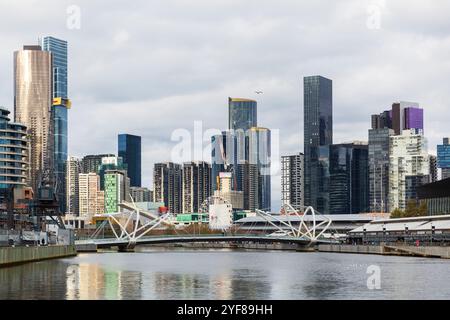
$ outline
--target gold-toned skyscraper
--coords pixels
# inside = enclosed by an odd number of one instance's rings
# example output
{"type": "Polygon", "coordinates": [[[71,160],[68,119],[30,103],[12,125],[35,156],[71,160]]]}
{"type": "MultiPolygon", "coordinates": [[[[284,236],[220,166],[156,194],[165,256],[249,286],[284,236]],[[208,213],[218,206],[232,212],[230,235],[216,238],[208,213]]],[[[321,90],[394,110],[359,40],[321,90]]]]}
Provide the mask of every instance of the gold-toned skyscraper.
{"type": "Polygon", "coordinates": [[[30,146],[28,180],[28,184],[36,191],[44,170],[51,170],[53,155],[52,151],[51,124],[52,84],[52,54],[46,51],[42,51],[40,46],[24,46],[22,50],[14,52],[14,103],[15,121],[26,125],[29,138],[30,146]]]}

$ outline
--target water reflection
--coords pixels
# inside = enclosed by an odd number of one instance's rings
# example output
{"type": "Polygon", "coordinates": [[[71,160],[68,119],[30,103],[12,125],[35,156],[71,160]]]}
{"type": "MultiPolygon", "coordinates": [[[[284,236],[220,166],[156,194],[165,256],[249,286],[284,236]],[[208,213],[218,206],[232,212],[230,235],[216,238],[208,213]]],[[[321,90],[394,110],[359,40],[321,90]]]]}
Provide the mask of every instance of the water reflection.
{"type": "Polygon", "coordinates": [[[104,299],[108,300],[171,299],[217,299],[222,300],[239,299],[380,299],[449,298],[450,290],[441,284],[450,281],[450,261],[408,258],[355,255],[321,254],[310,254],[279,252],[187,251],[151,251],[129,254],[110,253],[102,254],[81,255],[75,258],[40,262],[9,268],[0,269],[0,299],[49,299],[90,300],[104,299]],[[366,284],[367,277],[366,268],[373,264],[380,265],[382,272],[382,291],[368,291],[366,284]],[[414,283],[408,275],[414,275],[414,283]]]}

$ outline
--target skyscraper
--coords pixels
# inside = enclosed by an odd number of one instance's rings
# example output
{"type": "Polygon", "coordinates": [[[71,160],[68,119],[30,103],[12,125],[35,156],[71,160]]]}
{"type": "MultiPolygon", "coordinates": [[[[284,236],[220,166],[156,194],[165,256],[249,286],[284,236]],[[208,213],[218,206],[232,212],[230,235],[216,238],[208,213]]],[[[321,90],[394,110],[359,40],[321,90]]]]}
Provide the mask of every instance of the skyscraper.
{"type": "Polygon", "coordinates": [[[124,163],[127,167],[127,171],[131,182],[131,186],[136,187],[141,187],[141,137],[128,134],[118,134],[118,156],[122,158],[124,163]]]}
{"type": "Polygon", "coordinates": [[[154,188],[153,186],[154,194],[154,202],[164,202],[165,206],[168,207],[170,212],[175,213],[182,213],[182,166],[175,163],[167,162],[169,163],[156,163],[154,166],[153,180],[154,188]]]}
{"type": "Polygon", "coordinates": [[[40,182],[43,177],[44,171],[50,175],[53,167],[53,141],[51,133],[52,125],[51,121],[52,87],[52,54],[46,51],[42,51],[40,46],[24,46],[22,50],[14,52],[14,105],[15,121],[26,125],[30,144],[29,155],[30,171],[29,169],[28,183],[36,192],[40,182]]]}
{"type": "Polygon", "coordinates": [[[66,163],[66,214],[79,215],[79,175],[81,172],[81,160],[75,157],[69,157],[66,163]]]}
{"type": "Polygon", "coordinates": [[[68,48],[67,41],[48,36],[42,39],[42,49],[52,53],[53,89],[53,101],[51,110],[53,127],[52,129],[54,150],[53,151],[53,163],[54,175],[56,180],[57,194],[61,212],[65,212],[66,203],[65,180],[65,175],[66,171],[64,167],[67,159],[68,147],[68,110],[71,106],[71,102],[68,99],[68,48]]]}
{"type": "Polygon", "coordinates": [[[287,156],[282,156],[281,161],[281,201],[282,205],[291,205],[294,209],[298,210],[302,210],[304,205],[304,183],[303,179],[304,175],[304,157],[303,153],[299,153],[299,154],[287,156]]]}
{"type": "Polygon", "coordinates": [[[369,147],[368,145],[369,161],[368,167],[369,173],[369,194],[370,212],[389,212],[389,176],[390,172],[389,167],[390,160],[389,156],[390,152],[390,137],[394,135],[394,131],[388,127],[380,127],[369,130],[369,147]]]}
{"type": "Polygon", "coordinates": [[[445,179],[450,178],[450,142],[449,144],[450,139],[448,138],[444,138],[443,140],[443,144],[437,146],[437,167],[441,169],[442,175],[442,179],[445,179]]]}
{"type": "Polygon", "coordinates": [[[102,163],[102,159],[105,158],[115,157],[115,155],[113,154],[99,154],[97,155],[87,155],[83,157],[82,162],[82,173],[98,173],[100,166],[102,163]]]}
{"type": "Polygon", "coordinates": [[[183,164],[182,193],[182,207],[183,213],[198,213],[204,201],[208,199],[211,194],[211,166],[209,163],[203,162],[189,162],[183,164]]]}
{"type": "Polygon", "coordinates": [[[90,219],[96,214],[103,213],[104,207],[104,192],[100,190],[100,180],[98,175],[94,173],[89,173],[87,174],[79,174],[79,216],[84,217],[90,219]]]}
{"type": "Polygon", "coordinates": [[[369,208],[369,189],[368,162],[368,143],[358,142],[342,144],[335,144],[330,146],[329,157],[329,169],[330,183],[329,188],[330,214],[356,214],[368,212],[369,208]]]}
{"type": "Polygon", "coordinates": [[[253,100],[248,99],[236,98],[229,98],[229,130],[242,130],[245,132],[253,127],[257,127],[257,102],[253,100]]]}
{"type": "Polygon", "coordinates": [[[424,131],[423,116],[423,110],[419,108],[419,104],[414,102],[409,102],[401,101],[394,103],[393,102],[391,116],[392,114],[392,127],[390,128],[394,130],[395,135],[401,135],[404,130],[414,129],[424,131]]]}
{"type": "MultiPolygon", "coordinates": [[[[305,175],[304,179],[305,189],[305,205],[313,207],[320,212],[327,213],[329,204],[326,195],[326,178],[324,175],[325,170],[321,169],[321,165],[319,160],[321,151],[320,147],[333,144],[333,120],[332,113],[333,109],[332,96],[332,81],[321,76],[304,77],[304,144],[305,166],[305,175]]],[[[327,149],[323,149],[322,152],[327,153],[327,149]]]]}
{"type": "Polygon", "coordinates": [[[152,202],[153,200],[153,191],[143,187],[130,187],[130,194],[134,202],[152,202]]]}
{"type": "Polygon", "coordinates": [[[419,178],[425,176],[429,178],[430,171],[429,160],[427,149],[426,139],[420,131],[419,133],[414,129],[403,131],[402,135],[398,135],[390,137],[390,162],[389,166],[390,170],[389,183],[389,207],[390,211],[397,209],[406,209],[407,199],[407,192],[412,195],[419,185],[412,185],[413,182],[422,183],[423,179],[419,178]],[[409,184],[406,183],[409,178],[409,184]],[[414,175],[417,178],[413,179],[414,175]]]}

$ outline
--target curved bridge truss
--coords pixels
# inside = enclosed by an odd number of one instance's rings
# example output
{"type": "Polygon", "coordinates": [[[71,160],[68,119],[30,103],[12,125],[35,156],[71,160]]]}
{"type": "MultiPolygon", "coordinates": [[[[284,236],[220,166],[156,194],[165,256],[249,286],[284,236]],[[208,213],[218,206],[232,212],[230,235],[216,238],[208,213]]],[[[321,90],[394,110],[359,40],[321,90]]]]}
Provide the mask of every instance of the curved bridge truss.
{"type": "Polygon", "coordinates": [[[287,219],[280,219],[279,217],[260,210],[256,210],[257,215],[265,220],[279,231],[286,232],[288,236],[298,238],[305,238],[312,242],[316,242],[329,228],[332,224],[332,220],[316,212],[313,207],[307,207],[303,213],[301,213],[290,205],[285,205],[281,208],[284,215],[281,215],[287,219]],[[300,222],[298,226],[293,226],[291,219],[292,216],[296,216],[300,218],[300,222]],[[316,218],[317,216],[321,216],[322,220],[317,222],[316,218]],[[311,216],[312,219],[305,220],[306,216],[311,216]],[[278,224],[274,223],[274,219],[278,224]]]}
{"type": "Polygon", "coordinates": [[[169,227],[173,226],[173,223],[169,220],[170,216],[170,213],[160,216],[149,211],[139,208],[134,202],[125,202],[121,203],[120,206],[123,210],[122,212],[97,215],[94,217],[103,218],[107,218],[96,230],[91,237],[91,239],[96,238],[104,227],[105,227],[108,223],[115,237],[119,241],[127,241],[131,247],[136,244],[136,241],[147,235],[149,232],[162,225],[169,227]]]}

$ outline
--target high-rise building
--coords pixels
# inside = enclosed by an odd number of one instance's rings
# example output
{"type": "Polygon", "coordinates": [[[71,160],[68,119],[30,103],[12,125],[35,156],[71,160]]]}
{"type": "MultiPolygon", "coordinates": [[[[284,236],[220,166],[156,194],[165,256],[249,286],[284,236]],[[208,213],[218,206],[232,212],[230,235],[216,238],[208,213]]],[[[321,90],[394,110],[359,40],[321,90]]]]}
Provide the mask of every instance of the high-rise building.
{"type": "Polygon", "coordinates": [[[119,211],[119,204],[125,201],[130,201],[130,180],[127,176],[126,171],[120,170],[107,170],[104,177],[105,181],[105,188],[104,192],[105,204],[105,213],[114,213],[119,211]]]}
{"type": "Polygon", "coordinates": [[[402,101],[394,103],[393,102],[391,116],[392,114],[392,127],[389,127],[394,130],[395,135],[401,135],[404,130],[414,129],[423,131],[424,129],[423,110],[419,108],[419,103],[402,101]]]}
{"type": "Polygon", "coordinates": [[[128,134],[118,134],[118,156],[122,158],[124,163],[127,167],[127,171],[131,182],[131,186],[136,187],[141,187],[141,138],[142,137],[128,134]]]}
{"type": "Polygon", "coordinates": [[[229,130],[243,130],[244,133],[248,130],[253,127],[257,127],[257,102],[253,100],[248,99],[236,98],[229,98],[229,130]]]}
{"type": "Polygon", "coordinates": [[[326,171],[322,166],[320,159],[327,159],[328,148],[321,149],[321,147],[333,144],[333,119],[332,114],[333,110],[332,95],[332,81],[321,76],[304,77],[304,145],[305,167],[304,183],[305,187],[305,206],[311,206],[320,212],[325,213],[329,210],[329,202],[327,199],[327,177],[324,175],[326,171]]]}
{"type": "Polygon", "coordinates": [[[0,138],[1,144],[5,146],[0,148],[0,190],[6,190],[12,187],[17,188],[21,188],[27,186],[28,169],[29,169],[27,160],[28,150],[27,127],[21,124],[11,122],[9,117],[10,111],[0,106],[0,138]]]}
{"type": "Polygon", "coordinates": [[[99,176],[95,173],[91,173],[85,174],[81,173],[83,174],[79,174],[79,216],[91,219],[95,214],[102,213],[100,209],[104,208],[104,196],[100,189],[100,180],[99,176]]]}
{"type": "Polygon", "coordinates": [[[442,179],[446,179],[450,178],[450,147],[449,138],[444,138],[443,140],[443,144],[437,146],[437,166],[440,170],[441,168],[441,173],[442,179]]]}
{"type": "Polygon", "coordinates": [[[123,171],[127,174],[127,165],[123,163],[123,159],[120,157],[116,156],[112,156],[110,157],[104,157],[101,159],[101,163],[98,167],[98,169],[97,173],[99,174],[100,178],[100,186],[101,190],[105,190],[105,175],[106,171],[111,170],[118,170],[123,171]]]}
{"type": "Polygon", "coordinates": [[[402,135],[395,135],[390,138],[390,162],[389,166],[390,170],[389,181],[389,207],[390,211],[397,209],[405,209],[407,202],[407,191],[410,194],[414,193],[413,189],[420,186],[411,184],[415,181],[420,183],[423,179],[416,179],[413,181],[409,177],[409,185],[407,189],[407,177],[418,176],[425,176],[429,177],[430,173],[429,157],[428,157],[426,140],[422,133],[414,129],[403,131],[402,135]]]}
{"type": "Polygon", "coordinates": [[[368,171],[369,169],[369,194],[370,212],[383,212],[381,213],[389,212],[389,172],[390,174],[389,166],[390,160],[389,156],[390,148],[390,137],[394,135],[394,131],[385,126],[369,130],[369,144],[368,148],[369,158],[368,171]]]}
{"type": "Polygon", "coordinates": [[[357,214],[369,211],[369,185],[368,162],[368,147],[367,143],[361,142],[354,142],[352,143],[331,145],[329,153],[329,174],[330,178],[329,193],[329,214],[357,214]]]}
{"type": "Polygon", "coordinates": [[[154,165],[153,182],[154,202],[163,202],[171,213],[182,213],[182,166],[175,163],[169,162],[167,163],[157,163],[154,165]]]}
{"type": "Polygon", "coordinates": [[[115,157],[115,155],[113,154],[100,154],[96,155],[87,155],[83,157],[82,162],[82,173],[98,173],[100,165],[102,164],[102,159],[104,158],[108,158],[115,157]]]}
{"type": "Polygon", "coordinates": [[[438,181],[438,172],[437,161],[437,157],[433,155],[429,155],[430,171],[430,183],[433,183],[438,181]]]}
{"type": "Polygon", "coordinates": [[[79,175],[81,172],[81,160],[75,157],[69,157],[66,163],[66,213],[71,215],[78,216],[79,214],[79,175]]]}
{"type": "Polygon", "coordinates": [[[130,194],[134,202],[152,202],[153,200],[153,191],[143,187],[130,187],[130,194]]]}
{"type": "Polygon", "coordinates": [[[218,189],[214,191],[214,196],[222,198],[232,205],[233,210],[240,210],[244,209],[244,200],[243,191],[237,191],[233,190],[232,183],[232,174],[228,172],[223,172],[219,174],[218,181],[218,189]]]}
{"type": "Polygon", "coordinates": [[[303,153],[287,156],[281,156],[281,201],[282,205],[291,205],[294,209],[298,210],[302,210],[304,206],[304,184],[303,180],[304,172],[304,157],[303,153]]]}
{"type": "Polygon", "coordinates": [[[202,205],[211,195],[211,166],[209,163],[201,161],[202,162],[189,162],[183,164],[182,193],[182,207],[183,213],[199,213],[202,205]]]}
{"type": "Polygon", "coordinates": [[[57,193],[61,212],[65,212],[66,203],[65,180],[65,165],[68,154],[68,110],[71,106],[71,102],[68,99],[68,48],[67,41],[48,36],[43,38],[41,43],[43,51],[52,52],[53,90],[53,101],[51,110],[52,116],[52,121],[53,147],[53,164],[54,174],[56,181],[57,193]]]}
{"type": "MultiPolygon", "coordinates": [[[[252,127],[247,133],[248,149],[248,164],[251,166],[256,166],[257,170],[257,182],[258,190],[257,194],[258,200],[258,209],[265,211],[271,211],[271,133],[269,129],[260,127],[252,127]]],[[[243,180],[250,180],[252,177],[244,175],[243,180]]],[[[246,193],[244,189],[244,202],[246,193]]]]}
{"type": "Polygon", "coordinates": [[[30,146],[29,151],[29,158],[30,167],[28,179],[29,185],[36,191],[43,176],[44,172],[51,176],[53,167],[53,147],[51,115],[52,96],[52,53],[42,50],[40,46],[24,46],[22,50],[14,52],[14,105],[15,121],[24,124],[27,128],[30,146]]]}

